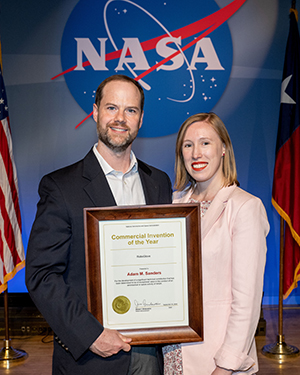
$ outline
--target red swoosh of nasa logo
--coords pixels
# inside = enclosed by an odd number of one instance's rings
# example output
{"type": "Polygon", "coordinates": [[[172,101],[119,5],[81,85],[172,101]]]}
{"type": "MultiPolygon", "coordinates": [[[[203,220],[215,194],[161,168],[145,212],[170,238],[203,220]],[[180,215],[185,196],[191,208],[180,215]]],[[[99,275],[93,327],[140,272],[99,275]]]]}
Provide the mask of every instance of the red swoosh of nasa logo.
{"type": "MultiPolygon", "coordinates": [[[[183,51],[187,50],[189,48],[216,29],[230,18],[247,0],[234,0],[234,1],[216,12],[200,20],[176,30],[171,33],[173,37],[177,37],[181,36],[182,40],[199,32],[205,31],[192,41],[182,48],[166,58],[162,60],[135,78],[138,81],[155,70],[160,66],[165,64],[183,51]]],[[[147,51],[155,48],[156,45],[159,40],[167,36],[166,34],[141,43],[143,51],[147,51]]],[[[122,50],[117,50],[106,55],[106,61],[112,60],[120,57],[122,50]]],[[[77,66],[74,66],[51,78],[53,80],[61,76],[74,70],[77,66]]],[[[76,129],[92,115],[92,111],[88,116],[83,119],[75,128],[76,129]]],[[[89,60],[81,64],[85,67],[90,65],[89,60]]]]}

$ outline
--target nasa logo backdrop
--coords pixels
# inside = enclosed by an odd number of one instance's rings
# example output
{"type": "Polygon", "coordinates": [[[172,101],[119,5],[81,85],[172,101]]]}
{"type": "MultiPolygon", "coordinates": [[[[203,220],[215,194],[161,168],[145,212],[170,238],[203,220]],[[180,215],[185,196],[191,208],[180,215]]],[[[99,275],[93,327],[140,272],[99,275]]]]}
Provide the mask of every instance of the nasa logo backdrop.
{"type": "Polygon", "coordinates": [[[209,112],[222,96],[230,76],[233,54],[231,35],[226,21],[242,6],[245,0],[234,1],[222,9],[213,1],[176,0],[168,1],[145,1],[111,0],[107,1],[81,0],[74,8],[65,26],[61,47],[62,72],[71,94],[86,113],[90,115],[95,97],[95,91],[100,82],[107,77],[114,74],[124,74],[138,80],[143,86],[146,98],[145,109],[146,115],[139,137],[158,137],[176,133],[180,124],[190,115],[200,112],[209,112]]]}

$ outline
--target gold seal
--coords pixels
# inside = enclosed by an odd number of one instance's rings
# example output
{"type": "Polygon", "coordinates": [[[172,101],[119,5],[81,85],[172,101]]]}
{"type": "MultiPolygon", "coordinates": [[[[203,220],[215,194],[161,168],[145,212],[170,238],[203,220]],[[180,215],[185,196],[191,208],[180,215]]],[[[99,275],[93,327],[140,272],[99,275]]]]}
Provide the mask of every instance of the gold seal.
{"type": "Polygon", "coordinates": [[[131,304],[128,298],[124,296],[119,296],[115,298],[112,303],[112,307],[115,312],[119,314],[124,314],[128,312],[131,306],[131,304]]]}

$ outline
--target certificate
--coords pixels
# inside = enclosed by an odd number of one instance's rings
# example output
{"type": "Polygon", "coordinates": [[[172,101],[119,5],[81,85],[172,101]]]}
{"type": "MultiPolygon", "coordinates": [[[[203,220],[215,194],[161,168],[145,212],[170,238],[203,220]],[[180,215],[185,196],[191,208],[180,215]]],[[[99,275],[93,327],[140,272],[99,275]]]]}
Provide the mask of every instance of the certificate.
{"type": "Polygon", "coordinates": [[[117,329],[166,327],[188,325],[188,316],[186,239],[185,218],[169,218],[165,219],[115,220],[99,222],[100,244],[101,279],[103,302],[103,325],[108,328],[117,329]]]}
{"type": "Polygon", "coordinates": [[[132,344],[168,343],[198,341],[202,341],[202,307],[201,268],[199,224],[199,204],[174,205],[115,207],[85,209],[85,231],[88,307],[104,327],[117,330],[133,339],[132,344]]]}

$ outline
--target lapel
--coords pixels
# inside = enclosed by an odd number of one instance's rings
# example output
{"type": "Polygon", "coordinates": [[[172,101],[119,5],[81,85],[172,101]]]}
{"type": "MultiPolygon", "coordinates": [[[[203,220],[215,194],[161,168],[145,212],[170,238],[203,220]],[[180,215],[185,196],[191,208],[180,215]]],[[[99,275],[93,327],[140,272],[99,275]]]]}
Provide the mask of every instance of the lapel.
{"type": "Polygon", "coordinates": [[[83,160],[83,178],[86,179],[87,183],[84,187],[85,191],[96,207],[116,206],[116,203],[108,183],[103,171],[100,166],[98,161],[92,149],[90,151],[83,160]]]}
{"type": "Polygon", "coordinates": [[[237,187],[236,185],[232,185],[232,186],[222,188],[217,194],[213,200],[210,207],[209,208],[205,214],[201,222],[201,228],[202,238],[206,238],[205,237],[218,219],[221,215],[226,207],[229,198],[233,193],[237,187]]]}
{"type": "Polygon", "coordinates": [[[138,161],[138,169],[143,189],[145,197],[146,203],[148,205],[152,205],[157,204],[158,201],[159,203],[159,188],[151,176],[152,173],[150,168],[143,162],[139,160],[138,161]]]}

